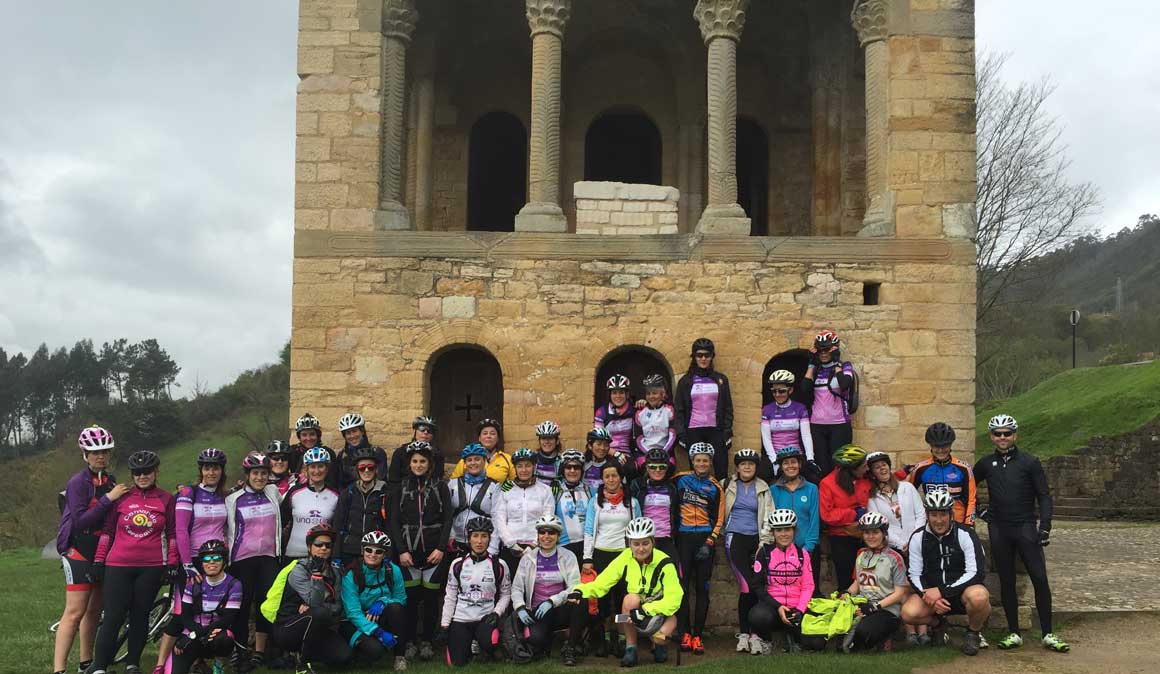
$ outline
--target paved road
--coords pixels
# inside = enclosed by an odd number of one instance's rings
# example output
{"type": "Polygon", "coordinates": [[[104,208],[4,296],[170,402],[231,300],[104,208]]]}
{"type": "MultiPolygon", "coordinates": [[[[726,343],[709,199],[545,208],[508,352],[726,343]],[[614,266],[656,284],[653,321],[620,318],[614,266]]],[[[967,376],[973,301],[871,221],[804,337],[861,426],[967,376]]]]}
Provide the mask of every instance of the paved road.
{"type": "Polygon", "coordinates": [[[1054,523],[1051,545],[1046,549],[1054,612],[1123,611],[1160,610],[1160,523],[1069,522],[1054,523]]]}

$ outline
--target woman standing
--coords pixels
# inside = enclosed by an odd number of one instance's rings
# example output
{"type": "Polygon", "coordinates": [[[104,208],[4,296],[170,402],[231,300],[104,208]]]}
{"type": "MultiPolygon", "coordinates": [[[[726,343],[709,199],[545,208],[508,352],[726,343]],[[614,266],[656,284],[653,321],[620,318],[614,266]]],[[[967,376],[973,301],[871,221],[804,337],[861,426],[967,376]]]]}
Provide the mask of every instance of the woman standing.
{"type": "Polygon", "coordinates": [[[288,491],[298,483],[299,475],[291,468],[293,455],[290,447],[280,440],[273,440],[268,444],[265,452],[270,462],[270,471],[269,481],[277,487],[280,494],[284,496],[288,491]]]}
{"type": "Polygon", "coordinates": [[[612,436],[606,428],[593,428],[587,435],[586,451],[585,455],[586,461],[583,473],[583,479],[592,493],[596,493],[603,484],[602,474],[604,466],[614,463],[620,467],[622,477],[629,472],[629,467],[626,457],[611,452],[612,436]]]}
{"type": "Polygon", "coordinates": [[[563,452],[561,459],[561,477],[557,484],[556,495],[556,516],[561,520],[562,528],[559,544],[573,553],[577,559],[583,558],[584,542],[584,527],[588,504],[591,498],[592,492],[583,479],[585,461],[583,455],[578,449],[569,449],[563,452]]]}
{"type": "Polygon", "coordinates": [[[386,529],[386,505],[387,483],[379,478],[379,458],[368,446],[354,449],[349,458],[353,461],[359,479],[342,489],[333,523],[339,533],[338,556],[345,560],[356,560],[361,558],[362,540],[364,533],[386,529]]]}
{"type": "Polygon", "coordinates": [[[535,427],[535,432],[537,437],[538,447],[536,454],[535,476],[538,481],[551,488],[559,477],[559,472],[563,447],[560,439],[560,428],[556,423],[550,420],[545,420],[535,427]]]}
{"type": "Polygon", "coordinates": [[[777,453],[778,477],[771,486],[771,493],[776,508],[794,510],[797,519],[794,542],[797,547],[805,550],[810,554],[812,574],[815,590],[819,587],[820,579],[821,555],[817,550],[820,534],[819,494],[817,485],[805,480],[802,475],[802,470],[805,465],[802,450],[793,446],[781,448],[777,453]]]}
{"type": "Polygon", "coordinates": [[[538,481],[535,474],[536,456],[529,448],[522,448],[513,453],[512,460],[515,470],[514,479],[502,485],[493,510],[493,518],[497,536],[501,540],[500,556],[512,568],[517,567],[521,556],[528,550],[537,546],[537,537],[534,523],[538,518],[554,515],[555,503],[551,488],[538,481]]]}
{"type": "MultiPolygon", "coordinates": [[[[338,465],[332,464],[330,455],[320,446],[307,451],[303,456],[304,469],[306,480],[288,491],[281,501],[281,518],[286,531],[286,556],[293,559],[305,558],[309,553],[305,540],[306,532],[320,524],[332,525],[339,498],[338,491],[329,486],[331,471],[338,470],[338,465]]],[[[264,467],[269,468],[268,459],[264,456],[264,467]]]]}
{"type": "Polygon", "coordinates": [[[834,452],[832,458],[837,467],[819,485],[820,516],[828,528],[831,555],[837,586],[842,588],[853,579],[855,558],[861,545],[861,531],[857,524],[858,520],[866,511],[871,483],[865,476],[868,471],[865,459],[866,453],[862,448],[855,445],[846,445],[834,452]]]}
{"type": "MultiPolygon", "coordinates": [[[[498,421],[491,419],[484,419],[477,425],[477,441],[487,451],[486,474],[494,482],[502,484],[510,479],[515,474],[510,458],[503,450],[502,432],[498,421]]],[[[451,475],[452,479],[461,476],[465,468],[463,459],[456,466],[451,475]]]]}
{"type": "MultiPolygon", "coordinates": [[[[500,492],[500,486],[486,475],[487,450],[480,443],[471,443],[462,450],[461,457],[466,470],[461,476],[451,479],[448,485],[452,518],[451,535],[452,552],[456,556],[467,554],[469,549],[466,525],[471,518],[483,516],[490,519],[500,492]]],[[[491,539],[489,553],[498,554],[500,541],[494,535],[491,539]]]]}
{"type": "MultiPolygon", "coordinates": [[[[739,631],[736,652],[746,652],[755,646],[750,643],[751,631],[748,615],[756,600],[749,591],[748,584],[755,552],[759,543],[759,530],[767,515],[774,510],[773,501],[767,483],[756,476],[760,455],[757,451],[745,448],[737,451],[734,457],[735,473],[725,489],[725,554],[739,587],[738,605],[739,631]]],[[[754,654],[759,653],[760,648],[753,650],[754,654]]]]}
{"type": "Polygon", "coordinates": [[[705,653],[701,636],[707,619],[709,604],[709,589],[716,546],[724,522],[725,500],[722,487],[713,475],[714,449],[712,445],[703,442],[690,445],[689,453],[692,470],[677,475],[675,479],[680,505],[680,518],[677,535],[677,547],[684,591],[679,617],[682,634],[681,649],[699,655],[705,653]],[[691,623],[689,618],[691,602],[695,593],[696,609],[691,623]]]}
{"type": "MultiPolygon", "coordinates": [[[[608,461],[601,470],[602,484],[594,497],[589,500],[585,521],[585,539],[582,571],[587,573],[603,571],[626,548],[625,533],[629,520],[641,516],[624,489],[622,468],[618,461],[608,461]]],[[[590,630],[590,635],[596,642],[596,656],[601,657],[607,656],[611,645],[612,653],[619,651],[619,641],[616,628],[609,627],[609,643],[605,641],[603,627],[590,630]]],[[[602,621],[606,621],[615,614],[621,603],[622,596],[615,590],[602,600],[599,607],[599,614],[602,621]]]]}
{"type": "MultiPolygon", "coordinates": [[[[426,442],[432,446],[433,462],[432,476],[439,479],[443,479],[444,471],[444,461],[443,454],[435,444],[435,435],[438,429],[434,419],[428,416],[418,416],[413,420],[411,425],[413,432],[411,442],[426,442]]],[[[406,449],[409,443],[404,443],[393,452],[387,472],[387,482],[394,484],[400,482],[409,471],[406,449]]]]}
{"type": "Polygon", "coordinates": [[[634,508],[654,523],[654,546],[675,560],[677,559],[676,534],[680,520],[680,500],[675,483],[671,478],[672,468],[670,461],[671,455],[663,449],[658,448],[649,450],[645,457],[644,474],[630,484],[630,493],[634,502],[634,508]]]}
{"type": "Polygon", "coordinates": [[[363,416],[356,413],[347,413],[339,419],[338,428],[344,440],[344,446],[339,452],[339,458],[332,467],[328,482],[333,487],[337,489],[343,488],[357,481],[356,454],[363,455],[369,452],[376,458],[377,478],[385,481],[387,477],[387,468],[388,460],[383,449],[371,443],[367,435],[363,416]]]}
{"type": "Polygon", "coordinates": [[[811,359],[802,383],[813,396],[809,422],[818,465],[817,477],[806,475],[813,480],[819,480],[829,474],[833,467],[831,460],[833,453],[841,447],[852,442],[852,429],[847,402],[854,380],[854,372],[851,363],[841,361],[840,340],[834,332],[825,329],[816,335],[811,353],[811,359]]]}
{"type": "Polygon", "coordinates": [[[156,486],[160,463],[158,455],[154,451],[140,450],[129,456],[128,464],[135,486],[110,509],[106,517],[90,573],[95,581],[102,582],[104,617],[97,635],[95,655],[87,674],[103,674],[112,661],[117,645],[117,635],[126,620],[128,624],[128,651],[125,663],[126,674],[139,673],[139,660],[145,644],[149,616],[153,602],[163,581],[175,581],[183,575],[178,562],[173,495],[156,486]]]}
{"type": "Polygon", "coordinates": [[[394,671],[405,671],[408,665],[405,657],[407,622],[405,607],[406,593],[401,569],[390,561],[391,540],[383,531],[368,531],[361,539],[361,559],[355,558],[342,578],[341,595],[346,618],[352,633],[349,639],[353,647],[369,664],[378,661],[388,649],[394,649],[394,671]]]}
{"type": "Polygon", "coordinates": [[[887,534],[887,545],[906,556],[910,534],[925,526],[925,509],[917,489],[908,482],[898,480],[892,470],[891,460],[888,454],[879,451],[871,453],[865,458],[871,485],[868,498],[867,511],[881,514],[889,526],[880,529],[887,534]]]}
{"type": "Polygon", "coordinates": [[[678,441],[683,447],[688,448],[697,443],[706,443],[714,447],[713,472],[718,481],[727,477],[728,451],[732,444],[733,428],[733,406],[728,377],[714,369],[715,347],[712,341],[706,338],[699,338],[693,342],[689,369],[678,382],[674,395],[674,423],[678,441]]]}
{"type": "Polygon", "coordinates": [[[629,388],[631,384],[629,378],[621,374],[614,374],[605,382],[608,393],[608,400],[606,404],[596,408],[594,416],[594,427],[606,429],[611,437],[611,446],[613,453],[620,456],[626,461],[631,461],[634,449],[633,428],[635,411],[629,399],[629,388]]]}

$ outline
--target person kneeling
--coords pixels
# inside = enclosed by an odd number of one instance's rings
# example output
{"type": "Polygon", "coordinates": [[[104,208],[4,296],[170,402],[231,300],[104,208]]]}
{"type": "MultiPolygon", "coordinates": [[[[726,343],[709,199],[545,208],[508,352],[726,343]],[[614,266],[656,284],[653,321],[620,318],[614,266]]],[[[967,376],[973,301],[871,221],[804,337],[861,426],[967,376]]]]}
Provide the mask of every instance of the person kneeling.
{"type": "MultiPolygon", "coordinates": [[[[774,631],[785,632],[785,652],[800,652],[803,644],[801,631],[802,619],[814,590],[814,585],[809,552],[795,545],[797,516],[792,509],[777,509],[767,515],[761,533],[762,541],[755,554],[752,568],[754,576],[749,584],[751,592],[756,595],[757,603],[749,611],[749,622],[754,635],[759,639],[758,645],[762,655],[772,654],[772,635],[774,631]]],[[[824,646],[824,642],[816,644],[811,640],[807,645],[812,649],[824,646]]]]}
{"type": "Polygon", "coordinates": [[[345,614],[353,629],[348,643],[365,662],[372,663],[378,661],[391,648],[395,654],[394,667],[395,671],[406,671],[407,663],[405,656],[406,640],[403,636],[407,622],[405,610],[406,592],[401,569],[388,560],[392,542],[386,533],[377,530],[368,532],[361,538],[362,560],[355,560],[342,579],[341,592],[345,614]]]}
{"type": "Polygon", "coordinates": [[[528,638],[537,654],[549,655],[554,632],[571,626],[577,619],[576,613],[580,613],[580,629],[572,629],[562,655],[565,666],[575,666],[586,613],[581,607],[566,603],[569,590],[580,584],[579,564],[571,550],[557,546],[564,525],[554,514],[538,518],[534,524],[537,535],[537,547],[534,554],[530,552],[520,559],[512,587],[512,604],[519,621],[528,628],[528,638]]]}
{"type": "Polygon", "coordinates": [[[478,644],[481,656],[490,657],[498,641],[498,623],[511,602],[511,575],[505,562],[487,552],[494,529],[491,519],[484,517],[474,517],[465,524],[470,552],[452,562],[448,574],[440,628],[435,637],[436,646],[446,646],[447,661],[455,666],[465,666],[471,657],[473,639],[478,644]]]}
{"type": "Polygon", "coordinates": [[[225,572],[226,545],[223,540],[211,539],[202,544],[197,553],[197,562],[200,566],[200,578],[190,578],[185,585],[181,598],[182,610],[173,622],[179,626],[179,631],[172,634],[176,639],[169,671],[173,674],[186,674],[197,660],[229,656],[234,648],[233,634],[229,629],[241,605],[242,584],[225,572]]]}
{"type": "MultiPolygon", "coordinates": [[[[667,648],[663,642],[670,639],[677,626],[676,615],[684,595],[676,566],[670,557],[655,547],[655,525],[649,517],[639,517],[630,521],[625,530],[629,547],[619,554],[593,581],[579,585],[569,596],[569,601],[578,604],[580,600],[603,597],[623,580],[627,589],[617,621],[625,636],[626,647],[620,666],[631,667],[636,666],[638,633],[654,639],[654,660],[659,663],[667,660],[667,648]],[[628,622],[621,621],[624,616],[628,616],[628,622]]],[[[573,615],[585,613],[579,610],[573,615]]]]}
{"type": "Polygon", "coordinates": [[[881,513],[867,511],[858,521],[865,545],[856,556],[854,581],[848,588],[849,595],[866,598],[867,602],[859,605],[857,621],[843,641],[842,648],[846,652],[883,646],[883,650],[889,650],[890,639],[900,625],[901,608],[909,593],[904,562],[900,554],[887,545],[889,523],[881,513]]]}
{"type": "Polygon", "coordinates": [[[985,572],[985,557],[979,540],[973,530],[953,520],[953,498],[945,491],[933,491],[924,497],[927,525],[912,534],[908,546],[910,583],[918,594],[910,597],[902,608],[902,620],[911,625],[930,625],[938,629],[948,615],[967,614],[968,627],[962,648],[964,655],[977,655],[981,642],[980,632],[990,614],[989,594],[983,583],[985,572]]]}

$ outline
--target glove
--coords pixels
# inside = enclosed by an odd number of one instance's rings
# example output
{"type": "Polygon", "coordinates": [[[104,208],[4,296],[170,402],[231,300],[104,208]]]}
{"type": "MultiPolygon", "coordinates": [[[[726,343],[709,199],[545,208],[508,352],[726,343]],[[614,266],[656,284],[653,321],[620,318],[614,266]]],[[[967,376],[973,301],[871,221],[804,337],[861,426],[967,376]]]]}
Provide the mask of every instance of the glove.
{"type": "Polygon", "coordinates": [[[341,571],[342,567],[342,562],[341,558],[332,558],[331,563],[333,567],[336,571],[341,571]]]}
{"type": "Polygon", "coordinates": [[[567,595],[567,599],[571,601],[580,601],[583,597],[582,592],[578,590],[574,590],[567,595]]]}
{"type": "Polygon", "coordinates": [[[552,601],[545,600],[539,604],[535,612],[535,618],[538,620],[542,620],[552,609],[554,607],[552,601]]]}
{"type": "Polygon", "coordinates": [[[516,611],[517,616],[524,625],[530,626],[535,623],[535,619],[526,607],[522,607],[516,611]]]}
{"type": "Polygon", "coordinates": [[[317,574],[322,572],[327,562],[327,560],[317,557],[311,556],[308,558],[307,569],[313,574],[317,574]]]}
{"type": "Polygon", "coordinates": [[[818,368],[819,364],[817,353],[816,349],[812,348],[808,351],[808,367],[818,368]]]}
{"type": "Polygon", "coordinates": [[[200,574],[196,567],[192,564],[185,564],[183,568],[187,578],[194,579],[198,578],[200,574]]]}
{"type": "Polygon", "coordinates": [[[173,584],[183,580],[187,577],[182,566],[177,564],[172,564],[167,566],[166,573],[166,582],[173,584]]]}
{"type": "Polygon", "coordinates": [[[1049,540],[1050,536],[1050,530],[1041,530],[1039,533],[1039,544],[1044,547],[1048,546],[1050,542],[1049,540]]]}
{"type": "Polygon", "coordinates": [[[879,602],[871,600],[861,605],[860,609],[864,615],[869,615],[878,611],[881,609],[879,602]]]}
{"type": "Polygon", "coordinates": [[[636,608],[631,611],[630,614],[631,619],[636,623],[643,623],[648,620],[651,616],[648,612],[641,608],[636,608]]]}
{"type": "Polygon", "coordinates": [[[481,621],[484,625],[490,628],[494,628],[498,625],[499,617],[495,612],[491,613],[488,613],[481,621]]]}
{"type": "Polygon", "coordinates": [[[95,584],[103,581],[105,570],[105,564],[102,562],[94,562],[90,567],[88,575],[90,581],[95,584]]]}
{"type": "Polygon", "coordinates": [[[712,551],[710,546],[706,543],[701,546],[698,550],[695,555],[695,561],[702,561],[707,560],[710,556],[712,551]]]}
{"type": "Polygon", "coordinates": [[[734,438],[730,437],[725,440],[725,448],[727,452],[731,447],[733,443],[733,439],[734,438]]]}
{"type": "Polygon", "coordinates": [[[447,644],[447,628],[441,627],[435,631],[431,641],[436,647],[441,648],[447,644]]]}
{"type": "Polygon", "coordinates": [[[821,476],[821,471],[820,467],[815,460],[810,459],[806,461],[806,466],[808,470],[812,472],[813,475],[817,476],[821,476]]]}
{"type": "Polygon", "coordinates": [[[378,618],[381,614],[385,607],[385,604],[381,600],[377,600],[367,609],[367,614],[374,618],[378,618]]]}
{"type": "Polygon", "coordinates": [[[860,520],[862,516],[866,513],[866,508],[860,506],[855,508],[856,519],[860,520]]]}
{"type": "Polygon", "coordinates": [[[177,638],[175,644],[175,648],[185,651],[192,645],[196,638],[196,634],[184,634],[177,638]]]}
{"type": "Polygon", "coordinates": [[[380,643],[386,648],[392,648],[396,645],[397,641],[396,637],[392,633],[378,627],[373,633],[373,637],[379,640],[380,643]]]}

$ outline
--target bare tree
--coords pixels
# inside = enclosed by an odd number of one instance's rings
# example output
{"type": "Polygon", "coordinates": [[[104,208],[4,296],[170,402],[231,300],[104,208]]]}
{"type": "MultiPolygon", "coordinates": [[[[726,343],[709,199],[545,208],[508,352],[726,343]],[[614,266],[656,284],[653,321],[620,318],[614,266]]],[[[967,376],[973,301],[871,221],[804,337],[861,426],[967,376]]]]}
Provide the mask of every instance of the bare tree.
{"type": "MultiPolygon", "coordinates": [[[[1072,183],[1068,177],[1067,147],[1061,140],[1061,124],[1046,111],[1046,102],[1055,90],[1051,80],[1008,86],[1001,77],[1006,55],[984,54],[977,62],[977,230],[976,239],[978,275],[977,300],[977,328],[980,338],[995,334],[1002,325],[998,318],[1034,298],[1025,291],[1031,283],[1041,282],[1053,272],[1051,265],[1043,263],[1042,256],[1065,245],[1089,231],[1088,218],[1098,212],[1100,204],[1098,189],[1090,183],[1072,183]]],[[[979,363],[985,363],[994,353],[978,353],[979,363]]]]}

